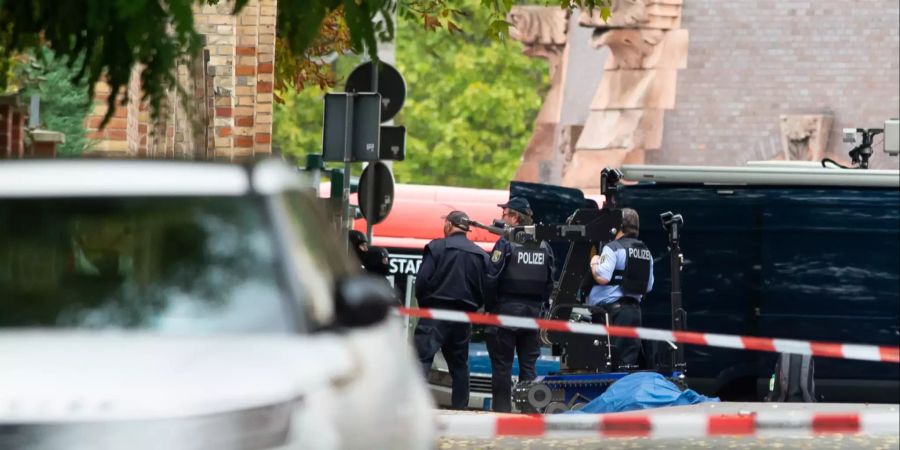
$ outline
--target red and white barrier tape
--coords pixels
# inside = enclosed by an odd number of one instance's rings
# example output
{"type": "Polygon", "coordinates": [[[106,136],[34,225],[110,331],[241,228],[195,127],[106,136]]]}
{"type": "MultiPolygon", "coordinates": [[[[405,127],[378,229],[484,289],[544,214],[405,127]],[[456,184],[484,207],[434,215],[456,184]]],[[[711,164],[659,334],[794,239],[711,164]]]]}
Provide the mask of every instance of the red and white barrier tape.
{"type": "Polygon", "coordinates": [[[534,329],[544,329],[552,331],[636,338],[645,340],[664,341],[696,345],[782,353],[805,354],[821,357],[900,363],[900,347],[851,344],[731,335],[708,333],[654,329],[638,327],[622,327],[557,320],[552,320],[436,309],[410,308],[397,308],[400,315],[456,322],[534,329]]]}
{"type": "Polygon", "coordinates": [[[581,437],[589,435],[607,438],[620,437],[681,438],[728,436],[755,436],[762,437],[823,435],[836,434],[897,435],[900,428],[900,413],[895,412],[811,413],[771,413],[762,412],[751,415],[717,415],[692,413],[680,414],[648,414],[644,415],[622,414],[491,415],[441,415],[437,417],[438,434],[443,437],[493,438],[498,437],[581,437]]]}

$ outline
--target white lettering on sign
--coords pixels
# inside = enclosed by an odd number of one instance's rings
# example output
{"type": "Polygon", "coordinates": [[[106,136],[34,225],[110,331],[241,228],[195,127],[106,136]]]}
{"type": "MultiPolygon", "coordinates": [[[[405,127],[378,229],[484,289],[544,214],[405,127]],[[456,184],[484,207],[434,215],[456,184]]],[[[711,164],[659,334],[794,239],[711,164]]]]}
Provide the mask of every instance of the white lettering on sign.
{"type": "Polygon", "coordinates": [[[389,260],[390,275],[416,275],[422,262],[422,257],[417,255],[390,255],[389,260]]]}
{"type": "Polygon", "coordinates": [[[536,265],[544,265],[544,253],[540,252],[518,252],[517,263],[521,264],[536,265]]]}
{"type": "Polygon", "coordinates": [[[645,260],[652,260],[652,255],[648,249],[640,249],[628,248],[628,258],[635,258],[645,260]]]}

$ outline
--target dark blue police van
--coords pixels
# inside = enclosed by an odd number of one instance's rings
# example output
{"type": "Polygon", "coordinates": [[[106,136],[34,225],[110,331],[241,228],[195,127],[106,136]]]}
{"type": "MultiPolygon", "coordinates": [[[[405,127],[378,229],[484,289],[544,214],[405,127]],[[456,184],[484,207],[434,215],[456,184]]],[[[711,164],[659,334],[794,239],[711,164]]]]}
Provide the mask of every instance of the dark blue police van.
{"type": "MultiPolygon", "coordinates": [[[[656,285],[642,303],[645,327],[668,328],[671,323],[667,237],[660,224],[660,214],[669,210],[683,215],[685,222],[681,243],[685,259],[682,275],[684,306],[688,313],[687,326],[690,331],[896,346],[900,339],[900,171],[821,169],[786,164],[732,167],[624,166],[625,179],[639,183],[619,188],[618,206],[637,209],[641,219],[641,237],[655,255],[656,285]]],[[[686,353],[688,385],[700,392],[733,400],[760,400],[767,391],[777,354],[687,345],[686,353]]],[[[823,358],[815,358],[815,378],[818,401],[900,403],[900,368],[897,364],[823,358]]]]}

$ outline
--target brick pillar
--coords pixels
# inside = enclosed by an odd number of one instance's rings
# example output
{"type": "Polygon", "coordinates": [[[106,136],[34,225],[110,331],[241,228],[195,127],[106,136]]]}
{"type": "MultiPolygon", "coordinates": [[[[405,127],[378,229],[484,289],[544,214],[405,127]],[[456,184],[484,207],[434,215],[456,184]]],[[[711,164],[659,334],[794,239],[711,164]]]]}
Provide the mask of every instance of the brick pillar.
{"type": "Polygon", "coordinates": [[[94,108],[86,118],[87,138],[95,141],[91,147],[90,153],[106,154],[112,156],[127,156],[130,152],[128,137],[129,107],[116,107],[113,117],[107,123],[104,129],[100,130],[100,125],[107,110],[107,99],[112,93],[108,84],[101,80],[95,87],[94,108]]]}
{"type": "Polygon", "coordinates": [[[254,148],[254,131],[256,108],[257,70],[258,23],[260,6],[258,0],[251,0],[244,8],[239,15],[240,25],[237,29],[237,45],[235,49],[235,100],[236,104],[234,128],[234,149],[233,158],[240,159],[248,159],[253,156],[254,148]]]}
{"type": "Polygon", "coordinates": [[[0,159],[23,158],[23,139],[22,130],[24,126],[24,122],[20,108],[19,97],[16,93],[9,95],[0,95],[0,159]]]}
{"type": "Polygon", "coordinates": [[[12,136],[12,109],[11,105],[5,104],[0,104],[0,159],[7,159],[13,157],[11,148],[12,136]]]}
{"type": "Polygon", "coordinates": [[[24,115],[21,109],[13,110],[11,121],[11,137],[10,148],[12,157],[16,158],[20,158],[24,157],[24,136],[25,124],[24,115]]]}
{"type": "Polygon", "coordinates": [[[212,145],[206,154],[209,159],[232,159],[234,119],[235,115],[234,92],[235,87],[234,83],[235,47],[237,43],[236,28],[236,17],[230,14],[233,8],[232,2],[222,2],[216,5],[195,6],[195,21],[198,31],[207,37],[207,46],[210,54],[207,72],[211,78],[211,100],[213,107],[210,115],[212,123],[211,136],[212,145]]]}
{"type": "Polygon", "coordinates": [[[126,128],[126,140],[128,155],[132,157],[138,156],[140,152],[140,108],[142,95],[140,81],[140,69],[136,65],[132,70],[131,77],[127,89],[129,100],[127,105],[126,128]]]}
{"type": "Polygon", "coordinates": [[[28,156],[32,158],[55,158],[58,145],[65,142],[65,135],[59,132],[44,130],[35,130],[31,132],[31,147],[28,156]]]}
{"type": "Polygon", "coordinates": [[[254,132],[254,154],[271,154],[273,100],[274,66],[275,40],[275,28],[277,0],[259,0],[257,60],[256,109],[254,132]]]}

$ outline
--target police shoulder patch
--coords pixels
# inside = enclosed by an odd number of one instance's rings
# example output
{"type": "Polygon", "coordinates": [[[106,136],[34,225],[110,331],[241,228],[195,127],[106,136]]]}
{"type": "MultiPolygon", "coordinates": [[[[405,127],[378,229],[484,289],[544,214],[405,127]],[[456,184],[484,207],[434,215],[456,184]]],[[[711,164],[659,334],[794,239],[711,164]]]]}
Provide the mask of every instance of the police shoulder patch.
{"type": "Polygon", "coordinates": [[[502,254],[503,253],[499,250],[494,250],[491,257],[491,261],[495,263],[500,261],[502,254]]]}
{"type": "Polygon", "coordinates": [[[608,258],[608,255],[606,254],[602,254],[600,258],[600,262],[601,264],[605,263],[608,258]]]}

